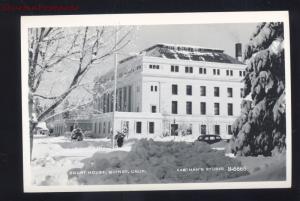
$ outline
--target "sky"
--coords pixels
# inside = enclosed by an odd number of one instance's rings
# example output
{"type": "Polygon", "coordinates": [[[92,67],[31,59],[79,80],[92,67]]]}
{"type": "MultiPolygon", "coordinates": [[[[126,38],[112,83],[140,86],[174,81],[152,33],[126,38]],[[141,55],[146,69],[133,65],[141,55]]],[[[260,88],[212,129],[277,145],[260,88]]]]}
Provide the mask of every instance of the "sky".
{"type": "MultiPolygon", "coordinates": [[[[242,43],[242,49],[248,43],[251,35],[254,31],[257,24],[253,23],[245,23],[243,24],[208,24],[186,25],[151,25],[134,27],[131,37],[131,42],[120,52],[124,54],[119,56],[119,60],[145,49],[158,43],[164,43],[181,45],[179,44],[198,46],[202,47],[222,49],[226,53],[231,56],[235,57],[235,43],[239,42],[242,43]]],[[[73,74],[74,74],[76,69],[74,69],[72,64],[66,61],[61,64],[63,66],[69,66],[63,71],[61,70],[48,76],[45,76],[45,82],[40,85],[40,92],[45,95],[61,94],[65,88],[62,86],[68,86],[73,74]]],[[[93,82],[95,76],[100,76],[114,66],[113,63],[113,57],[109,57],[106,61],[91,69],[89,73],[86,75],[85,82],[93,82]]],[[[73,97],[79,98],[79,96],[87,96],[88,94],[80,92],[73,92],[73,97]]],[[[126,26],[123,30],[126,32],[126,26]]]]}
{"type": "Polygon", "coordinates": [[[134,40],[127,48],[129,52],[130,51],[136,52],[144,49],[158,43],[182,44],[221,49],[225,50],[225,52],[231,56],[235,56],[235,43],[240,42],[244,48],[244,45],[248,42],[251,35],[254,31],[257,24],[255,23],[245,23],[243,24],[213,24],[191,25],[167,25],[145,26],[139,26],[135,34],[136,36],[134,40]]]}

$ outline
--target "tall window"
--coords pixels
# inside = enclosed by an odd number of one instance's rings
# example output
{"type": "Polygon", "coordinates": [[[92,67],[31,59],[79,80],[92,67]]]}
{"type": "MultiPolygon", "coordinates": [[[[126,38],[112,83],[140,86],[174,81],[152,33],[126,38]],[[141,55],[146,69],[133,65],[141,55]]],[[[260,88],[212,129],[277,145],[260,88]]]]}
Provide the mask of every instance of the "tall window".
{"type": "Polygon", "coordinates": [[[140,135],[142,128],[142,122],[138,121],[137,123],[136,121],[136,133],[139,133],[140,135]]]}
{"type": "Polygon", "coordinates": [[[233,70],[230,70],[230,76],[233,76],[233,70]]]}
{"type": "Polygon", "coordinates": [[[186,95],[192,95],[192,86],[191,85],[187,85],[186,88],[186,95]]]}
{"type": "Polygon", "coordinates": [[[220,75],[220,69],[217,69],[217,75],[220,75]]]}
{"type": "Polygon", "coordinates": [[[226,76],[229,76],[229,70],[226,70],[226,76]]]}
{"type": "Polygon", "coordinates": [[[151,85],[151,91],[153,91],[153,85],[151,85]]]}
{"type": "Polygon", "coordinates": [[[244,89],[242,87],[240,90],[240,97],[243,98],[244,93],[244,89]]]}
{"type": "Polygon", "coordinates": [[[151,111],[152,113],[156,113],[157,112],[157,108],[156,105],[152,105],[151,107],[151,111]]]}
{"type": "Polygon", "coordinates": [[[172,114],[177,114],[177,101],[172,101],[172,114]]]}
{"type": "Polygon", "coordinates": [[[178,93],[178,85],[174,84],[172,84],[172,93],[173,95],[177,95],[178,93]]]}
{"type": "Polygon", "coordinates": [[[201,115],[205,115],[206,113],[206,103],[204,102],[200,102],[200,113],[201,115]]]}
{"type": "Polygon", "coordinates": [[[220,133],[220,125],[214,125],[214,130],[216,135],[219,135],[220,133]]]}
{"type": "Polygon", "coordinates": [[[219,87],[214,87],[214,95],[215,97],[219,97],[219,87]]]}
{"type": "Polygon", "coordinates": [[[216,69],[213,69],[213,75],[216,75],[216,69]]]}
{"type": "Polygon", "coordinates": [[[186,114],[192,114],[192,102],[188,101],[186,103],[186,114]]]}
{"type": "Polygon", "coordinates": [[[220,107],[219,109],[220,104],[218,103],[214,103],[214,115],[219,115],[220,113],[220,107]]]}
{"type": "Polygon", "coordinates": [[[103,134],[107,133],[106,132],[106,123],[104,121],[103,126],[103,134]]]}
{"type": "Polygon", "coordinates": [[[189,71],[189,67],[185,67],[185,73],[188,73],[189,71]]]}
{"type": "Polygon", "coordinates": [[[242,71],[239,71],[239,76],[242,77],[242,71]]]}
{"type": "Polygon", "coordinates": [[[103,123],[99,122],[99,134],[103,133],[102,132],[102,124],[103,123]]]}
{"type": "Polygon", "coordinates": [[[153,134],[155,129],[154,128],[154,122],[149,122],[149,133],[152,134],[153,134]]]}
{"type": "Polygon", "coordinates": [[[232,125],[228,125],[228,126],[227,130],[229,135],[232,135],[232,125]]]}
{"type": "Polygon", "coordinates": [[[155,91],[157,91],[158,87],[156,85],[155,87],[155,91]]]}
{"type": "Polygon", "coordinates": [[[228,97],[233,97],[233,89],[231,88],[227,88],[227,93],[228,97]]]}
{"type": "Polygon", "coordinates": [[[200,86],[200,96],[206,96],[206,87],[204,86],[200,86]]]}
{"type": "Polygon", "coordinates": [[[205,135],[206,133],[206,125],[201,125],[200,129],[200,133],[205,135]]]}
{"type": "Polygon", "coordinates": [[[233,115],[233,104],[232,103],[228,103],[228,115],[231,116],[233,115]]]}

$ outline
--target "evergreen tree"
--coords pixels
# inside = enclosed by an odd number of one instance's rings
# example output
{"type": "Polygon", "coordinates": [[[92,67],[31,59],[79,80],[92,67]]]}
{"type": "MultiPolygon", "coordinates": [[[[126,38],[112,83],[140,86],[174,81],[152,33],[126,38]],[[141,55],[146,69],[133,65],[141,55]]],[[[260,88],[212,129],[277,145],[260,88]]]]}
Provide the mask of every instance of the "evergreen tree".
{"type": "Polygon", "coordinates": [[[241,116],[233,123],[233,137],[230,143],[231,152],[237,155],[252,156],[262,155],[269,156],[273,153],[284,151],[286,146],[285,140],[286,136],[285,107],[285,77],[284,54],[284,48],[283,23],[279,22],[277,23],[262,23],[257,26],[256,30],[251,37],[248,45],[246,46],[244,54],[244,60],[247,65],[243,94],[249,100],[244,100],[241,105],[241,116]]]}

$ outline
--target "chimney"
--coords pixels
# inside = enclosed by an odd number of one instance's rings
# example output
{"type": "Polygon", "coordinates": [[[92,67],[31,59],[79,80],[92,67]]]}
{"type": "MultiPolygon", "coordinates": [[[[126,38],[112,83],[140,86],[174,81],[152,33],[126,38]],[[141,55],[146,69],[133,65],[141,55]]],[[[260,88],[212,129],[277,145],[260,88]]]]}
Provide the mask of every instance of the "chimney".
{"type": "Polygon", "coordinates": [[[235,46],[235,56],[237,60],[241,62],[242,60],[242,44],[240,43],[236,43],[235,46]]]}

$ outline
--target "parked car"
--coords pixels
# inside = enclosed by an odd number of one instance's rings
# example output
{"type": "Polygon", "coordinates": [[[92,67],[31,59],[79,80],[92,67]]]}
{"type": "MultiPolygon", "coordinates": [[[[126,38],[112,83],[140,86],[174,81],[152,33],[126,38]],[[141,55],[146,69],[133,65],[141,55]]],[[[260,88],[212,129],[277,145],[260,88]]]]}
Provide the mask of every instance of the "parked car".
{"type": "Polygon", "coordinates": [[[200,135],[197,139],[197,141],[209,143],[207,144],[211,144],[222,141],[222,139],[219,135],[207,134],[205,135],[200,135]]]}

